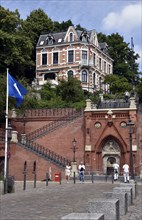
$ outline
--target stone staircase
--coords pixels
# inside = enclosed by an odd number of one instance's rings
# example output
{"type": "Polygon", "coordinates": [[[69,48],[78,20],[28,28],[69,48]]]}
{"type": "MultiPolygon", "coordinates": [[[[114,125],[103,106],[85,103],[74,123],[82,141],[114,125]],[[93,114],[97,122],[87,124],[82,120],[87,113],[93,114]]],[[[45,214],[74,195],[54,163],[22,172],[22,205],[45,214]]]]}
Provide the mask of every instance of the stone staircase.
{"type": "Polygon", "coordinates": [[[49,134],[49,133],[53,132],[62,127],[68,126],[67,125],[83,115],[83,111],[85,110],[82,109],[80,110],[76,110],[78,111],[73,112],[67,116],[62,117],[60,120],[51,122],[51,123],[40,128],[26,135],[26,140],[29,141],[35,141],[37,139],[49,134]]]}
{"type": "Polygon", "coordinates": [[[53,151],[52,151],[45,147],[36,143],[32,142],[27,142],[24,144],[18,143],[18,146],[23,148],[29,151],[30,151],[35,154],[39,157],[43,158],[43,159],[51,162],[57,166],[61,168],[65,168],[65,167],[70,161],[67,159],[58,154],[57,154],[53,151]]]}
{"type": "Polygon", "coordinates": [[[77,110],[74,112],[73,112],[67,116],[65,116],[60,120],[51,122],[51,123],[40,128],[26,135],[26,140],[24,141],[18,142],[18,146],[30,151],[35,154],[44,159],[45,160],[47,160],[53,163],[57,166],[64,169],[68,162],[72,162],[58,154],[53,151],[49,150],[48,148],[43,146],[36,143],[36,140],[42,137],[47,135],[52,132],[56,131],[60,128],[66,126],[70,123],[74,121],[80,117],[82,117],[83,113],[84,110],[82,108],[81,110],[77,110]]]}

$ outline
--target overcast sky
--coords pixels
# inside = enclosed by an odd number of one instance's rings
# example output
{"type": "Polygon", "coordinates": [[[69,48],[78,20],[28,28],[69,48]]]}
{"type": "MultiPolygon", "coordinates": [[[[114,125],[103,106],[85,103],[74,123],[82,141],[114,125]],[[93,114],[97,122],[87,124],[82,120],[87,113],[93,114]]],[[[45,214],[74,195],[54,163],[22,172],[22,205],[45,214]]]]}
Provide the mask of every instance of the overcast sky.
{"type": "Polygon", "coordinates": [[[18,9],[21,16],[24,20],[29,15],[31,11],[39,8],[43,9],[46,14],[54,21],[62,22],[71,19],[72,23],[75,25],[79,24],[83,27],[89,30],[95,29],[97,32],[101,32],[108,35],[117,32],[124,37],[125,42],[130,43],[131,46],[131,37],[133,37],[134,49],[137,54],[138,52],[141,57],[139,60],[140,66],[140,71],[142,71],[142,61],[141,63],[142,57],[142,0],[132,0],[134,1],[128,0],[0,0],[0,4],[7,9],[11,11],[18,9]]]}

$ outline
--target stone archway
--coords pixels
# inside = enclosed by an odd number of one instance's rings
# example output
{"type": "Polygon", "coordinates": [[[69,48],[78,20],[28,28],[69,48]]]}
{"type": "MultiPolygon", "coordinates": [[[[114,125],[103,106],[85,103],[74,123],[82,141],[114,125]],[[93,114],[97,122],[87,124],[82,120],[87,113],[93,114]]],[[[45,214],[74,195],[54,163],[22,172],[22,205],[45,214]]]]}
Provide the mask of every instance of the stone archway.
{"type": "Polygon", "coordinates": [[[110,174],[112,170],[113,164],[114,163],[118,163],[120,166],[120,155],[121,153],[119,145],[114,139],[110,139],[106,141],[102,149],[102,153],[103,165],[103,173],[106,174],[106,173],[110,174]]]}

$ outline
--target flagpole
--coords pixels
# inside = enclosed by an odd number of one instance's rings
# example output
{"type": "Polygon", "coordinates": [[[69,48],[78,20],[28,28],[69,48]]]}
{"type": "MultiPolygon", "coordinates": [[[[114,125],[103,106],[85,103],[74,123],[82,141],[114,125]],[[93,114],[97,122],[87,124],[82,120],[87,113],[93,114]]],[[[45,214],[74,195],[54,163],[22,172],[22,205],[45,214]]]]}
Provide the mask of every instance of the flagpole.
{"type": "Polygon", "coordinates": [[[7,81],[6,96],[6,113],[5,117],[6,121],[5,126],[5,154],[4,169],[4,193],[7,193],[8,187],[8,90],[9,92],[8,83],[8,71],[9,71],[7,68],[7,81]]]}

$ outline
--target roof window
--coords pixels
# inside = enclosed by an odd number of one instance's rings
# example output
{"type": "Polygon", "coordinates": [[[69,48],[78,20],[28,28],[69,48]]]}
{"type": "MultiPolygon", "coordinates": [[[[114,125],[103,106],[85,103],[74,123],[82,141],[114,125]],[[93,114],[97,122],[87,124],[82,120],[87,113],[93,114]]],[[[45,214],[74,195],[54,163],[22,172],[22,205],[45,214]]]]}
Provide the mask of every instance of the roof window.
{"type": "Polygon", "coordinates": [[[43,45],[44,43],[44,41],[40,41],[40,45],[43,45]]]}

